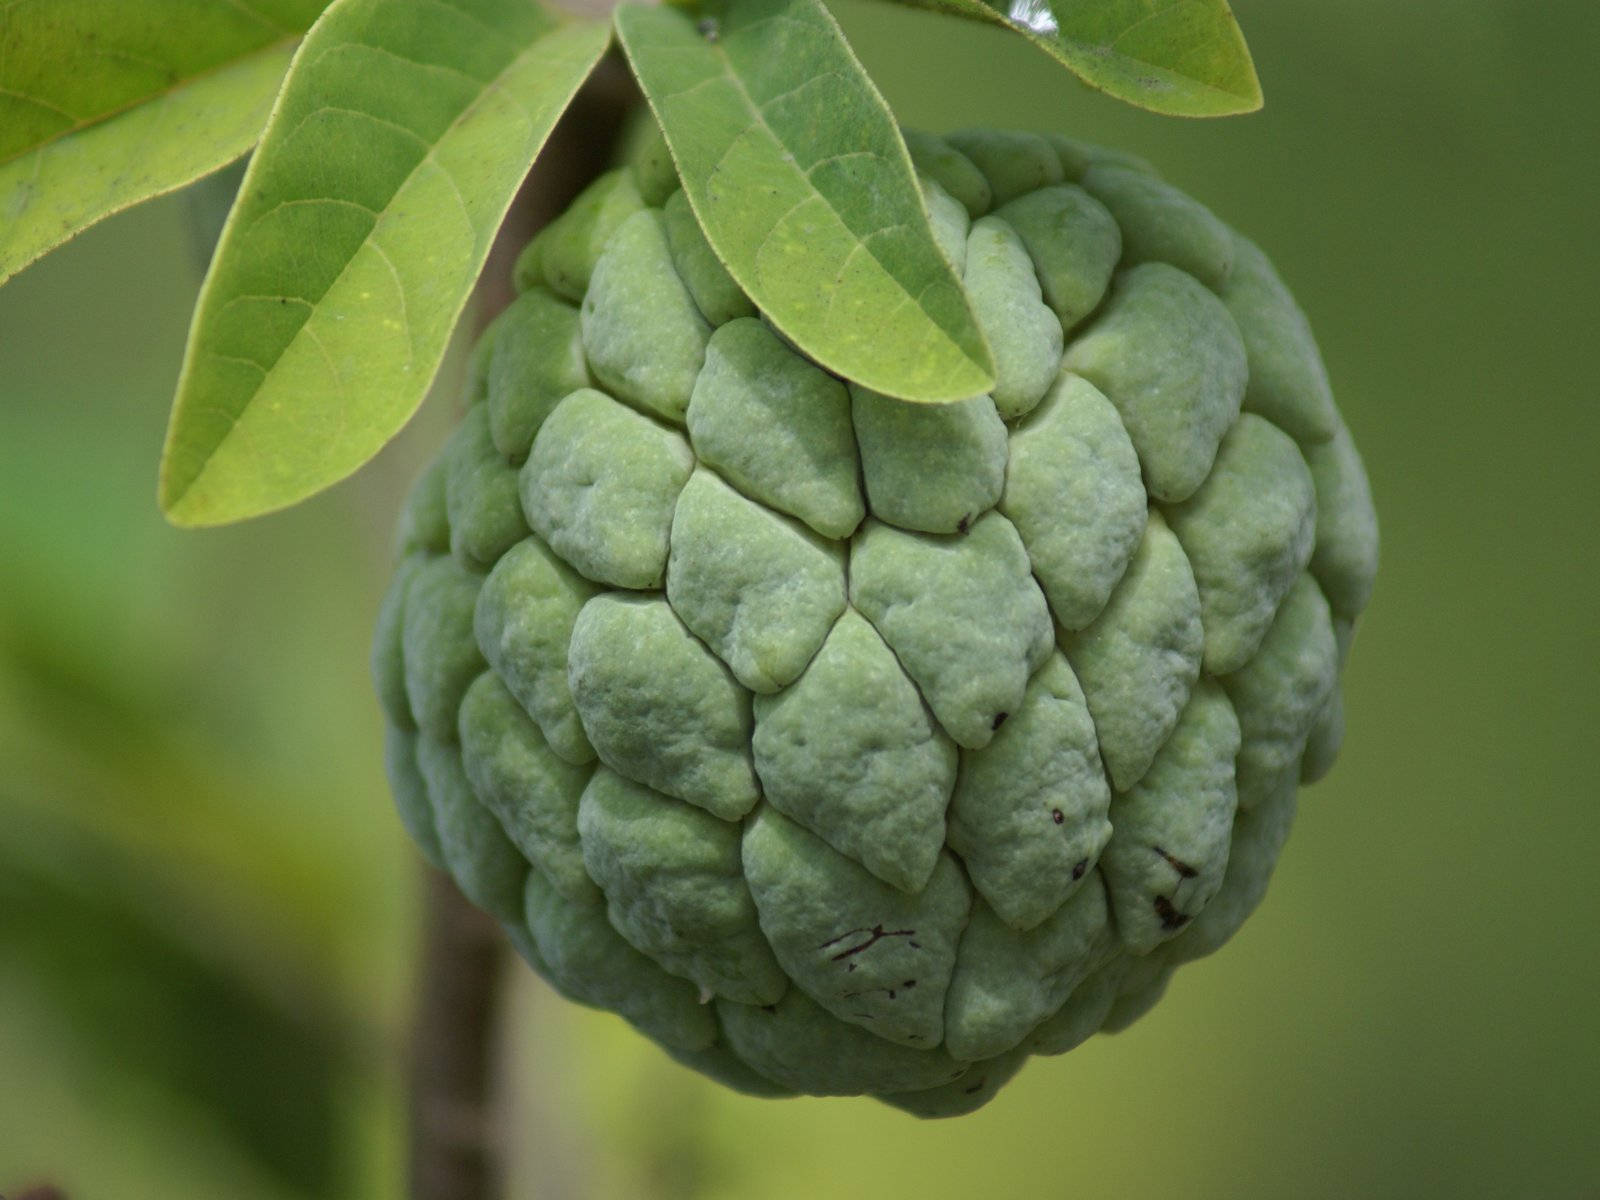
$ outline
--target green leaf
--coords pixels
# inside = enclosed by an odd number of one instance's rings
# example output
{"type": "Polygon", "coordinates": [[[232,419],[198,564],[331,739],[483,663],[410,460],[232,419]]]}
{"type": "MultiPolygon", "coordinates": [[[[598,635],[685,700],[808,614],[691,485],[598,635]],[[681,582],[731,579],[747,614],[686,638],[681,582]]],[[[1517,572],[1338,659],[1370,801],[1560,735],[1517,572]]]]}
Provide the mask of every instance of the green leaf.
{"type": "Polygon", "coordinates": [[[0,282],[90,225],[131,205],[190,183],[245,153],[260,134],[295,43],[325,5],[326,0],[120,0],[12,0],[0,5],[0,282]]]}
{"type": "Polygon", "coordinates": [[[283,508],[345,477],[374,455],[412,414],[426,393],[500,221],[553,125],[610,42],[604,24],[567,22],[532,0],[336,0],[305,38],[223,234],[196,311],[163,459],[158,498],[169,520],[181,525],[216,525],[283,508]]]}
{"type": "Polygon", "coordinates": [[[692,207],[718,257],[773,324],[809,355],[839,375],[895,397],[932,402],[962,400],[992,388],[993,362],[957,277],[937,247],[919,186],[892,115],[819,0],[732,0],[700,26],[675,10],[623,3],[614,13],[621,41],[666,137],[692,207]]]}
{"type": "Polygon", "coordinates": [[[897,0],[910,6],[991,22],[1019,32],[1096,89],[1141,108],[1168,115],[1198,117],[1235,115],[1260,109],[1263,95],[1247,46],[1226,0],[994,0],[897,0]]]}

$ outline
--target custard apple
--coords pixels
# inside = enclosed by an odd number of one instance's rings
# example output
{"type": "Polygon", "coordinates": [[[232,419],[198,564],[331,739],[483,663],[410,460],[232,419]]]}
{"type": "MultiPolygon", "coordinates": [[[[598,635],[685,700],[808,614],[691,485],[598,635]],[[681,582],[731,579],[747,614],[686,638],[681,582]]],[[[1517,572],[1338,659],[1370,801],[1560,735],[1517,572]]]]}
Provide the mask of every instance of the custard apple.
{"type": "Polygon", "coordinates": [[[1179,965],[1219,948],[1260,900],[1294,814],[1296,786],[1327,771],[1342,735],[1338,674],[1376,571],[1377,533],[1368,485],[1304,318],[1263,253],[1138,160],[1057,136],[979,131],[907,137],[941,246],[961,277],[998,365],[994,392],[945,406],[901,402],[832,376],[766,320],[712,253],[659,143],[593,184],[518,260],[519,297],[482,336],[465,419],[414,491],[401,522],[401,562],[379,617],[373,665],[388,724],[387,765],[401,816],[425,855],[498,920],[526,960],[563,995],[619,1013],[679,1060],[749,1094],[869,1094],[920,1115],[954,1115],[982,1106],[1031,1054],[1057,1054],[1145,1013],[1179,965]]]}

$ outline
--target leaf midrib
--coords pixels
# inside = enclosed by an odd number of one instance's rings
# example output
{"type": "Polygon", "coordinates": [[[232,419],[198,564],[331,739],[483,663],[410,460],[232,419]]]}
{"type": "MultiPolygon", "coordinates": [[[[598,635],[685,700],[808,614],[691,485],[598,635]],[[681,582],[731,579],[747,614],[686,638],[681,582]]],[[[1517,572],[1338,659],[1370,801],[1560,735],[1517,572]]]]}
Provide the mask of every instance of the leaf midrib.
{"type": "MultiPolygon", "coordinates": [[[[321,303],[349,273],[360,250],[370,246],[394,274],[394,267],[381,247],[373,245],[372,235],[388,212],[395,196],[431,161],[442,172],[460,201],[460,189],[450,172],[433,160],[437,147],[487,100],[502,89],[505,77],[522,63],[545,39],[569,27],[573,23],[564,20],[555,22],[514,55],[491,79],[481,82],[481,90],[450,122],[443,133],[431,144],[385,199],[383,208],[376,211],[370,227],[341,270],[315,300],[300,298],[310,310],[266,367],[251,362],[262,374],[262,382],[250,391],[236,410],[226,413],[227,423],[183,486],[165,498],[164,507],[174,509],[200,480],[220,449],[234,433],[251,404],[293,343],[303,335],[317,339],[307,328],[321,303]]],[[[406,341],[414,346],[413,327],[405,306],[405,289],[403,285],[397,287],[401,300],[400,316],[406,341]]],[[[207,348],[195,350],[215,360],[223,360],[229,357],[207,348]]],[[[219,311],[243,297],[242,293],[222,301],[219,311]]],[[[526,108],[516,101],[518,107],[526,114],[526,108]]],[[[468,225],[474,225],[468,212],[468,225]]],[[[196,321],[204,315],[197,311],[196,321]]]]}
{"type": "MultiPolygon", "coordinates": [[[[304,33],[290,34],[252,47],[248,52],[218,62],[202,70],[174,81],[164,88],[130,99],[127,103],[78,120],[71,126],[57,131],[46,138],[5,157],[0,157],[0,169],[22,160],[31,155],[41,153],[56,143],[94,126],[105,123],[145,105],[159,102],[199,82],[238,66],[242,62],[278,51],[304,38],[304,33]]],[[[12,89],[3,90],[28,102],[51,108],[36,98],[12,89]]]]}
{"type": "MultiPolygon", "coordinates": [[[[828,209],[854,240],[856,249],[864,249],[882,269],[885,275],[900,293],[902,297],[901,303],[920,307],[919,300],[889,267],[875,249],[868,244],[868,238],[858,235],[828,195],[815,185],[810,176],[810,170],[830,160],[821,160],[809,169],[800,169],[797,160],[794,164],[796,172],[805,182],[812,194],[821,199],[828,209]]],[[[712,49],[722,63],[726,77],[731,81],[749,110],[771,133],[775,142],[793,159],[794,151],[764,116],[759,105],[745,86],[740,76],[733,70],[725,48],[720,45],[712,45],[712,49]]],[[[938,329],[947,343],[969,362],[973,361],[967,351],[940,323],[930,322],[938,329]]],[[[762,19],[746,29],[753,29],[770,22],[785,20],[805,28],[811,28],[804,24],[782,14],[776,14],[762,19]]],[[[775,100],[809,85],[813,80],[805,82],[789,92],[773,98],[775,100]]],[[[895,226],[886,226],[874,231],[874,235],[885,231],[895,226]]],[[[914,190],[916,185],[914,171],[911,175],[914,190]]],[[[874,152],[873,157],[881,157],[874,152]]],[[[777,322],[776,316],[769,314],[777,322]]],[[[974,361],[975,366],[982,366],[974,361]]],[[[956,280],[958,287],[961,281],[956,280]]],[[[883,97],[879,96],[880,103],[883,97]]]]}

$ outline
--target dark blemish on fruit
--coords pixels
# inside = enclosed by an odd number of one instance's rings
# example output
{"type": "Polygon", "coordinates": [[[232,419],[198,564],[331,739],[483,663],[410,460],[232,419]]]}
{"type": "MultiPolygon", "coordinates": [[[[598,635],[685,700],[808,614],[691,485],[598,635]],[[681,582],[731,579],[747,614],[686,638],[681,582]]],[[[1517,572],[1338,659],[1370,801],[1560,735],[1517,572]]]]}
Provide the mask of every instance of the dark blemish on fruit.
{"type": "Polygon", "coordinates": [[[1191,919],[1189,914],[1179,912],[1173,905],[1169,897],[1158,895],[1154,899],[1154,906],[1164,930],[1174,930],[1182,927],[1191,919]]]}
{"type": "Polygon", "coordinates": [[[966,534],[969,530],[971,518],[971,514],[965,514],[957,523],[957,531],[962,534],[966,534]]]}
{"type": "Polygon", "coordinates": [[[1088,863],[1087,859],[1081,859],[1072,867],[1072,879],[1075,881],[1081,879],[1087,870],[1088,863]]]}
{"type": "Polygon", "coordinates": [[[709,43],[715,44],[718,40],[720,31],[718,22],[711,18],[702,18],[696,25],[697,32],[709,43]]]}
{"type": "Polygon", "coordinates": [[[1158,846],[1152,846],[1153,851],[1160,856],[1183,878],[1195,878],[1198,874],[1198,870],[1188,863],[1177,858],[1158,846]]]}
{"type": "Polygon", "coordinates": [[[970,1095],[979,1092],[984,1086],[986,1082],[986,1078],[979,1080],[971,1086],[963,1089],[964,1094],[970,1095]]]}
{"type": "Polygon", "coordinates": [[[1052,819],[1055,824],[1060,825],[1064,823],[1064,813],[1059,809],[1052,809],[1052,819]]]}
{"type": "Polygon", "coordinates": [[[895,987],[880,987],[845,993],[841,999],[849,1000],[879,992],[884,992],[889,1000],[896,1000],[899,991],[912,989],[916,984],[916,980],[909,980],[895,987]]]}
{"type": "MultiPolygon", "coordinates": [[[[912,937],[916,931],[911,929],[887,931],[879,924],[870,929],[854,929],[839,935],[821,944],[818,948],[825,949],[845,939],[864,934],[868,935],[866,940],[847,948],[832,956],[830,961],[841,961],[865,950],[876,944],[880,939],[891,937],[912,937]]],[[[914,940],[907,943],[913,948],[921,948],[914,940]]]]}
{"type": "Polygon", "coordinates": [[[998,730],[1008,717],[1009,713],[1004,711],[1000,711],[994,716],[991,726],[991,730],[998,730]]]}
{"type": "Polygon", "coordinates": [[[909,946],[914,949],[921,949],[920,944],[914,940],[909,940],[908,943],[909,946]]]}
{"type": "Polygon", "coordinates": [[[776,1006],[772,1004],[760,1006],[763,1011],[769,1014],[776,1015],[776,1006]]]}

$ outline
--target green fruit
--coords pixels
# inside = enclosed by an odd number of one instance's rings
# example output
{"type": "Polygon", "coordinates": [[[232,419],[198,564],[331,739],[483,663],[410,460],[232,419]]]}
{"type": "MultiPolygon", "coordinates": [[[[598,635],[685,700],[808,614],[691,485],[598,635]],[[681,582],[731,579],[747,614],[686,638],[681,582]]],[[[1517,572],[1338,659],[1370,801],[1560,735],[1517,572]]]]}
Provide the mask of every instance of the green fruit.
{"type": "Polygon", "coordinates": [[[682,194],[625,168],[606,176],[530,246],[516,268],[522,295],[483,336],[468,416],[410,501],[401,526],[403,560],[380,617],[373,664],[390,726],[386,757],[402,817],[427,856],[450,872],[554,987],[577,1001],[616,1010],[679,1059],[747,1093],[870,1094],[924,1116],[977,1108],[1033,1053],[1061,1054],[1098,1030],[1123,1028],[1157,1000],[1175,966],[1220,947],[1259,901],[1293,816],[1296,787],[1328,769],[1344,725],[1337,678],[1376,568],[1377,533],[1367,485],[1304,318],[1261,252],[1135,160],[1056,138],[972,131],[910,138],[940,243],[963,278],[998,365],[994,394],[940,407],[901,402],[833,378],[769,327],[711,252],[682,194]]]}

